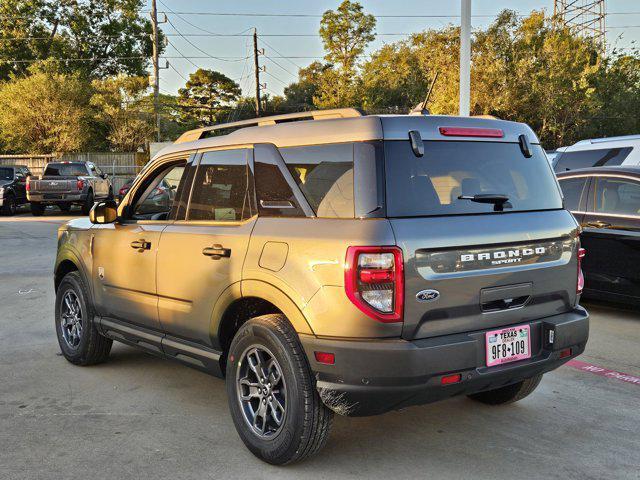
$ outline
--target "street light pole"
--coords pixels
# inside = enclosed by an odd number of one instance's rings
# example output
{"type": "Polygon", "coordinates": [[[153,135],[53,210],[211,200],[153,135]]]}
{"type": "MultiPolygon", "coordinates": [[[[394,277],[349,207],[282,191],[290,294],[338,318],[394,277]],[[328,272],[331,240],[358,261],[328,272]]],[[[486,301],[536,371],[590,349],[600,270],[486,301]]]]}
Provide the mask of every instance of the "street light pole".
{"type": "Polygon", "coordinates": [[[460,40],[460,79],[459,116],[470,116],[470,79],[471,57],[471,0],[461,0],[461,17],[460,40]]]}

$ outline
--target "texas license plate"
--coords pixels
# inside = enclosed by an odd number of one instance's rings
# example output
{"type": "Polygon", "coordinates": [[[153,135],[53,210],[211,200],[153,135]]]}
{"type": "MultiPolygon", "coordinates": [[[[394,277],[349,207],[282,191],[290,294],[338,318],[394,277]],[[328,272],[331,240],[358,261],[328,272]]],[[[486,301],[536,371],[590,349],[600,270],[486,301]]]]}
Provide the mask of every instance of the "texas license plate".
{"type": "Polygon", "coordinates": [[[488,367],[530,358],[531,357],[530,338],[530,325],[519,326],[496,330],[486,333],[486,363],[488,367]]]}

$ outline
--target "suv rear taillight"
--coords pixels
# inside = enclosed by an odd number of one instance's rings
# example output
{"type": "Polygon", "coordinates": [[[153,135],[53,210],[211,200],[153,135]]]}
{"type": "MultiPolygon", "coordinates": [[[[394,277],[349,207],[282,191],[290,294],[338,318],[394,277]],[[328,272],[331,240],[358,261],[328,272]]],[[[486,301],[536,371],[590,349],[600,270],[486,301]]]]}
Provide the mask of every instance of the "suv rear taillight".
{"type": "Polygon", "coordinates": [[[84,187],[84,181],[82,180],[77,180],[77,189],[78,191],[82,191],[84,187]]]}
{"type": "Polygon", "coordinates": [[[345,269],[345,287],[348,298],[363,312],[377,321],[388,323],[403,322],[404,277],[403,270],[403,258],[401,249],[397,247],[349,247],[347,251],[345,269]]]}
{"type": "Polygon", "coordinates": [[[30,190],[30,185],[31,177],[29,176],[27,176],[26,179],[25,187],[27,192],[31,191],[30,190]]]}
{"type": "Polygon", "coordinates": [[[581,267],[582,265],[582,261],[586,254],[586,250],[583,248],[578,248],[578,271],[577,290],[577,294],[581,294],[583,290],[584,286],[584,277],[583,272],[581,267]]]}

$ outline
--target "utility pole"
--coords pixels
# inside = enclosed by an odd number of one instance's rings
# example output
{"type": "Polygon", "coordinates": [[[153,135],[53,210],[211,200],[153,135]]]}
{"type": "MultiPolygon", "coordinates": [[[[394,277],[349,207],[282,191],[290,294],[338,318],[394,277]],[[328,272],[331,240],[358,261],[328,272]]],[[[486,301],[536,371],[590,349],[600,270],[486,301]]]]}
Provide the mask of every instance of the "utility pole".
{"type": "Polygon", "coordinates": [[[152,29],[153,51],[152,63],[153,65],[153,101],[156,130],[156,140],[160,143],[161,137],[160,126],[159,103],[159,41],[158,24],[156,0],[152,0],[151,11],[152,29]]]}
{"type": "Polygon", "coordinates": [[[460,79],[459,84],[460,88],[459,107],[459,116],[470,116],[470,79],[471,57],[471,0],[461,0],[461,17],[460,40],[460,79]]]}
{"type": "Polygon", "coordinates": [[[256,113],[256,117],[260,117],[262,112],[261,111],[260,79],[259,72],[260,74],[258,42],[257,29],[254,28],[253,40],[254,46],[254,63],[255,75],[256,93],[255,101],[256,113]]]}

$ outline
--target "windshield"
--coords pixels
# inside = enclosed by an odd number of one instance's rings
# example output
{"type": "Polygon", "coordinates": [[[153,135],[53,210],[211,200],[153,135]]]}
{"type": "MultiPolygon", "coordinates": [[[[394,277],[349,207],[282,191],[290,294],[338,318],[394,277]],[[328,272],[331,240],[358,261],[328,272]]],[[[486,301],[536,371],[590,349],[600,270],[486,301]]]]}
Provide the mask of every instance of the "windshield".
{"type": "Polygon", "coordinates": [[[525,158],[518,143],[453,141],[424,141],[424,157],[415,157],[409,141],[386,141],[385,146],[385,168],[387,213],[389,217],[396,217],[492,213],[501,209],[507,212],[556,209],[562,208],[562,201],[559,190],[542,148],[538,145],[531,145],[533,157],[525,158]],[[494,196],[498,196],[501,204],[497,209],[494,196]]]}
{"type": "Polygon", "coordinates": [[[0,168],[0,180],[12,180],[14,179],[14,175],[13,168],[1,167],[0,168]]]}
{"type": "Polygon", "coordinates": [[[88,172],[84,163],[52,163],[47,165],[43,176],[87,176],[88,172]]]}

